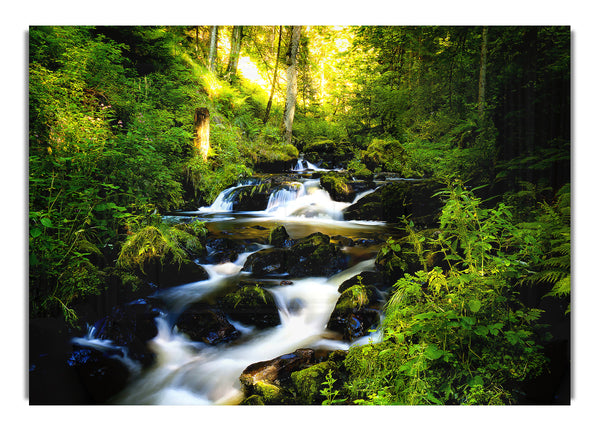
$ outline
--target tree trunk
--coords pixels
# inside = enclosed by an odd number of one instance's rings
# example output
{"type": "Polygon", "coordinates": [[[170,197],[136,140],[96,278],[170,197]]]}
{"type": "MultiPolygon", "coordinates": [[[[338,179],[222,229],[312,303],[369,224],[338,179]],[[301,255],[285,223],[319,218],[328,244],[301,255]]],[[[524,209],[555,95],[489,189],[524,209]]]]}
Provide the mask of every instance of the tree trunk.
{"type": "Polygon", "coordinates": [[[278,67],[279,62],[280,52],[282,33],[282,26],[279,26],[279,33],[277,51],[276,60],[273,77],[271,90],[270,95],[266,109],[265,115],[263,123],[266,124],[269,118],[273,98],[276,84],[278,67]]]}
{"type": "Polygon", "coordinates": [[[301,31],[301,26],[292,26],[292,34],[289,51],[286,57],[286,62],[288,66],[286,76],[287,74],[287,84],[286,99],[284,117],[284,126],[285,130],[284,135],[284,143],[291,144],[292,136],[292,128],[295,111],[297,92],[297,55],[299,46],[301,31]]]}
{"type": "Polygon", "coordinates": [[[479,79],[478,104],[478,110],[479,120],[483,122],[484,115],[485,93],[486,76],[487,62],[487,51],[488,31],[488,27],[483,27],[482,35],[481,56],[479,79]]]}
{"type": "Polygon", "coordinates": [[[194,143],[194,147],[203,160],[206,162],[210,148],[210,116],[208,108],[198,108],[195,110],[194,123],[195,134],[194,143]]]}
{"type": "Polygon", "coordinates": [[[209,69],[214,72],[216,67],[216,63],[218,44],[218,26],[212,26],[210,34],[210,40],[209,63],[209,69]]]}
{"type": "Polygon", "coordinates": [[[227,67],[225,75],[228,80],[230,80],[236,75],[238,62],[242,44],[243,32],[243,26],[234,26],[232,30],[231,49],[227,67]]]}

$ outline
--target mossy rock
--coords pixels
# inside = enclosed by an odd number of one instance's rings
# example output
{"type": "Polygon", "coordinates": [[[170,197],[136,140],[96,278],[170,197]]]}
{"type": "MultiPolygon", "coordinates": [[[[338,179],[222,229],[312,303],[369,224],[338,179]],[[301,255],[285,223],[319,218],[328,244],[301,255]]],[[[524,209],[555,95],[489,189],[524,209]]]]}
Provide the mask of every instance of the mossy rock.
{"type": "Polygon", "coordinates": [[[375,191],[365,196],[345,209],[343,213],[346,220],[375,220],[396,223],[405,217],[412,221],[415,226],[424,228],[437,226],[443,204],[439,196],[434,196],[441,186],[433,181],[416,182],[412,181],[400,181],[383,185],[375,191]]]}
{"type": "Polygon", "coordinates": [[[388,282],[393,283],[407,273],[412,274],[423,269],[423,265],[413,247],[407,243],[399,244],[400,249],[397,252],[386,246],[382,247],[378,253],[375,260],[375,267],[385,278],[388,282]]]}
{"type": "Polygon", "coordinates": [[[270,231],[268,239],[268,243],[276,247],[289,247],[292,243],[291,239],[285,227],[281,225],[276,227],[270,231]]]}
{"type": "Polygon", "coordinates": [[[375,138],[362,154],[362,161],[368,169],[372,171],[378,168],[384,170],[394,172],[401,172],[403,166],[406,162],[407,158],[407,152],[402,146],[400,142],[394,139],[381,139],[375,138]]]}
{"type": "Polygon", "coordinates": [[[321,187],[326,190],[334,201],[343,202],[352,202],[357,194],[348,181],[347,176],[332,172],[321,177],[320,180],[321,187]]]}
{"type": "Polygon", "coordinates": [[[182,312],[175,324],[180,332],[183,333],[193,341],[200,341],[210,345],[215,345],[232,341],[240,337],[241,333],[229,322],[224,314],[218,310],[206,304],[200,303],[195,303],[182,312]]]}
{"type": "Polygon", "coordinates": [[[253,275],[258,276],[281,275],[287,272],[288,250],[277,248],[271,248],[257,251],[249,256],[244,265],[242,270],[246,272],[251,272],[253,275]]]}
{"type": "Polygon", "coordinates": [[[379,324],[380,316],[378,309],[380,306],[379,295],[375,287],[359,283],[346,288],[339,297],[333,310],[327,325],[328,329],[340,333],[344,339],[350,341],[368,334],[369,330],[374,328],[379,324]]]}
{"type": "Polygon", "coordinates": [[[243,399],[240,405],[265,405],[265,403],[264,399],[260,396],[255,394],[243,399]]]}
{"type": "Polygon", "coordinates": [[[251,325],[261,328],[277,326],[281,323],[277,306],[273,296],[270,292],[257,285],[244,285],[222,298],[220,302],[222,308],[231,318],[244,324],[251,325]]]}
{"type": "Polygon", "coordinates": [[[321,404],[325,398],[320,393],[327,375],[330,370],[336,372],[338,368],[337,364],[332,361],[326,361],[312,366],[303,370],[298,371],[291,374],[292,381],[296,390],[297,398],[297,402],[301,404],[313,405],[314,404],[321,404]]]}

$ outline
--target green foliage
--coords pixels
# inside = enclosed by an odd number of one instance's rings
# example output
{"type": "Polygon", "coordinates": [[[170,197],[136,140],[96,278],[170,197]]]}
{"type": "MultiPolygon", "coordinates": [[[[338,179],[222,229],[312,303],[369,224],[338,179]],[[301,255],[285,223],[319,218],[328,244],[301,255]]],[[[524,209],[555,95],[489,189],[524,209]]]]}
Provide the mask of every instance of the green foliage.
{"type": "Polygon", "coordinates": [[[336,383],[336,379],[333,376],[333,370],[329,369],[325,377],[325,381],[320,384],[325,387],[320,390],[320,394],[325,398],[322,403],[322,405],[332,405],[346,402],[346,398],[337,398],[341,391],[337,389],[334,389],[334,384],[336,383]]]}
{"type": "Polygon", "coordinates": [[[362,152],[362,161],[371,171],[378,167],[379,168],[389,172],[399,172],[403,171],[403,166],[406,159],[406,152],[398,140],[392,139],[374,139],[364,152],[362,152]]]}
{"type": "MultiPolygon", "coordinates": [[[[408,237],[420,257],[426,247],[433,247],[442,252],[450,268],[445,272],[438,268],[406,274],[395,283],[393,293],[385,305],[384,342],[351,348],[345,362],[350,374],[347,388],[355,402],[361,404],[501,404],[514,403],[518,397],[519,384],[541,373],[545,363],[537,335],[541,330],[536,324],[542,310],[524,308],[517,300],[517,293],[513,288],[515,281],[527,271],[521,259],[528,246],[523,244],[520,250],[513,248],[521,231],[513,221],[510,211],[503,203],[492,209],[482,208],[482,201],[458,182],[452,182],[443,193],[447,201],[442,212],[438,236],[426,238],[413,231],[408,237]]],[[[403,247],[395,242],[388,242],[389,251],[400,251],[403,247]]]]}
{"type": "Polygon", "coordinates": [[[190,261],[190,257],[201,252],[203,248],[201,241],[196,235],[196,231],[202,231],[201,227],[182,228],[178,226],[172,226],[162,223],[157,226],[147,226],[130,235],[124,243],[117,259],[117,266],[129,270],[138,270],[144,273],[149,264],[158,262],[162,265],[166,263],[174,263],[180,265],[190,261]]]}

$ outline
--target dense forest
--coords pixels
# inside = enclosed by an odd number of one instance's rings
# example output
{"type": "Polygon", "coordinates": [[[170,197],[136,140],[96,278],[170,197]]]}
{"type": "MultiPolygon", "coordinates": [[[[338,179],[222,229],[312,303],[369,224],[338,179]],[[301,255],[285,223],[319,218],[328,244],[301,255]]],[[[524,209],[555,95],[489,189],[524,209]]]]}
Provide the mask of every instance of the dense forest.
{"type": "MultiPolygon", "coordinates": [[[[334,202],[347,202],[343,219],[376,222],[390,228],[368,244],[376,269],[344,282],[327,328],[349,342],[359,338],[352,325],[363,327],[360,337],[379,330],[380,338],[304,359],[276,355],[286,378],[262,381],[249,362],[243,375],[241,404],[445,404],[566,404],[570,403],[571,184],[571,28],[551,26],[224,26],[38,26],[29,28],[29,275],[30,399],[33,404],[109,403],[140,374],[151,372],[156,354],[135,346],[156,336],[115,336],[119,322],[104,320],[105,339],[124,345],[144,370],[125,376],[108,351],[77,350],[69,343],[118,307],[122,319],[131,318],[122,306],[143,296],[154,312],[161,307],[147,298],[173,287],[209,277],[200,273],[218,248],[221,257],[242,243],[225,239],[216,222],[195,213],[228,195],[240,211],[261,211],[276,190],[292,191],[300,178],[317,181],[334,202]],[[75,375],[86,384],[102,387],[91,394],[41,395],[51,386],[75,375]],[[59,344],[66,352],[50,352],[59,344]]],[[[285,253],[288,275],[329,277],[346,269],[355,257],[342,256],[346,239],[321,232],[295,238],[285,221],[269,227],[258,242],[285,253]],[[295,269],[297,263],[313,259],[322,272],[295,269]]],[[[227,320],[244,321],[231,310],[241,307],[253,288],[267,305],[268,286],[242,283],[215,300],[227,320]]],[[[259,274],[258,264],[276,257],[262,249],[249,257],[244,270],[269,278],[266,264],[259,274]]],[[[146,331],[138,314],[132,322],[120,324],[146,331]]],[[[205,325],[197,315],[176,326],[205,325]]]]}

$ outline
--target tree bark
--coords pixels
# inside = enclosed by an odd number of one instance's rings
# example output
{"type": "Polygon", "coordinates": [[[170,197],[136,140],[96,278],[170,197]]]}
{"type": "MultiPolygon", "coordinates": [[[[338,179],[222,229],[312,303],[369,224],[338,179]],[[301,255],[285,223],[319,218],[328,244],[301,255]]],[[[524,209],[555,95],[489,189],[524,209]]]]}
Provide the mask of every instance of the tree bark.
{"type": "Polygon", "coordinates": [[[227,67],[225,75],[229,81],[236,75],[238,62],[242,44],[243,32],[243,26],[234,26],[232,30],[231,49],[227,67]]]}
{"type": "Polygon", "coordinates": [[[269,118],[276,84],[278,67],[279,62],[280,52],[282,33],[282,26],[279,26],[279,33],[277,51],[276,59],[273,77],[270,95],[266,109],[265,116],[262,124],[266,124],[269,118]]]}
{"type": "Polygon", "coordinates": [[[216,63],[218,44],[218,26],[212,26],[210,34],[210,40],[209,63],[209,69],[214,72],[216,67],[216,63]]]}
{"type": "Polygon", "coordinates": [[[194,141],[194,147],[203,160],[206,162],[210,148],[210,116],[208,108],[198,108],[195,110],[194,121],[195,136],[194,141]]]}
{"type": "Polygon", "coordinates": [[[287,76],[287,84],[286,99],[284,117],[284,144],[291,144],[292,136],[292,129],[296,103],[297,93],[297,55],[299,46],[301,31],[301,26],[292,26],[292,33],[289,50],[286,58],[286,62],[288,66],[286,74],[287,76]]]}
{"type": "Polygon", "coordinates": [[[482,34],[481,57],[479,79],[478,104],[478,110],[479,120],[483,121],[484,116],[485,94],[486,77],[487,61],[487,53],[488,31],[488,27],[483,27],[482,34]]]}

